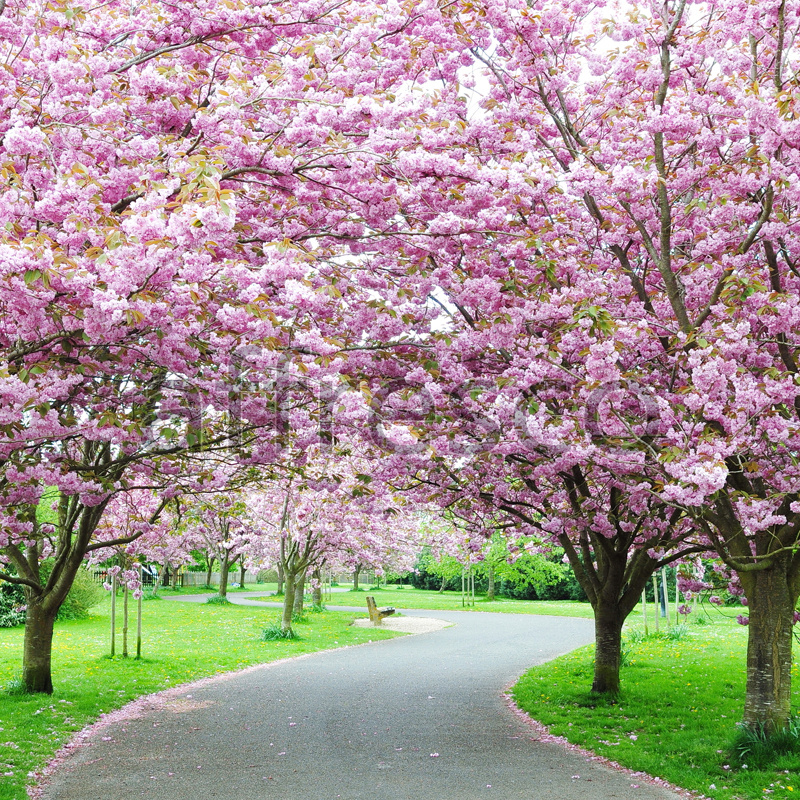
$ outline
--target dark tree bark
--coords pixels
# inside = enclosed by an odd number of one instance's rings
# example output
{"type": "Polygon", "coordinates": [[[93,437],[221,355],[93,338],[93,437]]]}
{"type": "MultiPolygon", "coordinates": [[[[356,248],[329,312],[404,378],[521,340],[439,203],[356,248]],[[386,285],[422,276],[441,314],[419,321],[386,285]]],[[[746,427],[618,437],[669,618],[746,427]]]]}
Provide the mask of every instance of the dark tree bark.
{"type": "Polygon", "coordinates": [[[359,589],[359,581],[361,569],[361,564],[356,564],[354,568],[353,579],[353,590],[356,591],[359,589]]]}
{"type": "Polygon", "coordinates": [[[793,616],[800,592],[800,516],[790,510],[795,496],[786,497],[779,512],[787,521],[749,535],[737,517],[734,491],[755,494],[759,486],[753,486],[739,466],[739,460],[729,460],[730,473],[726,490],[718,493],[713,507],[704,508],[704,520],[710,523],[706,530],[718,553],[728,566],[736,571],[748,602],[747,614],[749,618],[747,664],[747,677],[743,725],[771,734],[786,728],[790,719],[793,628],[793,616]]]}
{"type": "Polygon", "coordinates": [[[762,727],[769,735],[787,727],[791,713],[791,685],[793,630],[793,615],[797,599],[797,590],[793,590],[790,571],[791,557],[786,555],[774,561],[770,568],[739,574],[748,599],[749,632],[748,636],[746,694],[743,723],[751,728],[762,727]]]}
{"type": "Polygon", "coordinates": [[[26,616],[23,661],[22,681],[27,691],[52,694],[53,688],[51,666],[52,643],[55,619],[58,612],[57,608],[53,611],[38,599],[28,603],[26,616]]]}
{"type": "Polygon", "coordinates": [[[625,619],[618,603],[605,603],[601,602],[594,607],[595,633],[595,647],[594,674],[592,688],[593,692],[615,695],[619,694],[621,688],[620,675],[621,660],[622,630],[625,619]]]}

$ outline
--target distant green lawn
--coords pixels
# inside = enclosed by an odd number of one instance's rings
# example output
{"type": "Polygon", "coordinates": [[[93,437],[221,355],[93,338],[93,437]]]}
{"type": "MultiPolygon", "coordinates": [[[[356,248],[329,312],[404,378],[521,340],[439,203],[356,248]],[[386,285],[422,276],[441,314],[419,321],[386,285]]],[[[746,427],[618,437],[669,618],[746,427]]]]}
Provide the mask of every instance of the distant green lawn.
{"type": "MultiPolygon", "coordinates": [[[[193,604],[160,600],[144,602],[143,660],[109,658],[109,600],[105,600],[86,621],[57,623],[54,647],[53,677],[56,691],[53,695],[11,696],[0,690],[0,800],[25,800],[29,772],[41,768],[70,735],[94,721],[102,713],[116,709],[136,697],[200,678],[300,654],[397,636],[391,632],[350,626],[356,614],[343,612],[309,613],[305,621],[295,627],[302,640],[262,643],[258,638],[265,625],[277,619],[278,610],[245,606],[193,604]]],[[[4,689],[20,674],[23,633],[22,627],[0,630],[0,686],[4,689]]],[[[131,638],[128,650],[135,653],[135,640],[131,638]]],[[[121,639],[117,639],[117,654],[121,649],[121,639]]]]}
{"type": "MultiPolygon", "coordinates": [[[[404,608],[413,609],[485,611],[508,613],[543,614],[547,615],[592,618],[593,614],[590,604],[573,601],[532,601],[498,598],[491,602],[486,600],[485,596],[476,596],[474,606],[463,606],[461,592],[446,591],[441,593],[434,590],[421,590],[408,586],[398,589],[392,583],[387,588],[379,588],[365,587],[363,591],[334,592],[326,602],[333,605],[366,605],[364,598],[367,594],[375,595],[377,606],[391,606],[400,610],[404,608]]],[[[342,585],[342,588],[351,589],[351,585],[342,585]]]]}
{"type": "MultiPolygon", "coordinates": [[[[686,637],[678,641],[653,636],[626,646],[627,665],[622,670],[623,693],[619,703],[599,702],[589,696],[592,674],[593,647],[586,647],[529,671],[512,690],[516,701],[535,719],[550,727],[550,732],[637,771],[642,771],[717,800],[800,797],[800,754],[783,757],[773,770],[731,769],[727,749],[743,712],[747,629],[716,614],[711,624],[688,624],[686,637]]],[[[800,707],[800,675],[796,664],[793,672],[794,708],[800,707]]]]}

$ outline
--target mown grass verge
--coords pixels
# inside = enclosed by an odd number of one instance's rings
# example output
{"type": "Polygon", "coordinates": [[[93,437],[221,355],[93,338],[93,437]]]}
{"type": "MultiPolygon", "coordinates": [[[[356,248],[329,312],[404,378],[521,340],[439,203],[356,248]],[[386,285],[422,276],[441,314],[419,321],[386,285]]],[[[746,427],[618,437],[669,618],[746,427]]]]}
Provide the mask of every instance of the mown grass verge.
{"type": "MultiPolygon", "coordinates": [[[[626,665],[622,670],[623,693],[617,704],[590,695],[593,647],[586,647],[527,672],[511,692],[518,705],[557,735],[634,770],[644,772],[717,800],[800,797],[800,753],[783,756],[771,768],[738,768],[731,758],[730,748],[743,710],[747,629],[722,619],[710,625],[689,625],[687,635],[678,641],[652,635],[626,646],[626,665]]],[[[796,664],[793,672],[794,708],[800,706],[800,677],[796,664]]]]}
{"type": "MultiPolygon", "coordinates": [[[[57,623],[52,664],[55,689],[53,696],[9,694],[21,667],[23,628],[0,629],[0,800],[26,800],[25,786],[32,781],[27,775],[42,767],[71,734],[95,720],[102,713],[117,709],[134,698],[203,677],[306,653],[396,636],[393,632],[350,626],[355,614],[343,612],[311,614],[295,628],[301,639],[292,641],[266,642],[260,640],[263,629],[277,617],[277,611],[244,606],[151,601],[144,604],[143,659],[109,658],[109,603],[107,599],[86,620],[57,623]]],[[[129,640],[129,651],[135,653],[135,640],[129,640]]],[[[122,648],[118,637],[117,654],[122,648]]]]}

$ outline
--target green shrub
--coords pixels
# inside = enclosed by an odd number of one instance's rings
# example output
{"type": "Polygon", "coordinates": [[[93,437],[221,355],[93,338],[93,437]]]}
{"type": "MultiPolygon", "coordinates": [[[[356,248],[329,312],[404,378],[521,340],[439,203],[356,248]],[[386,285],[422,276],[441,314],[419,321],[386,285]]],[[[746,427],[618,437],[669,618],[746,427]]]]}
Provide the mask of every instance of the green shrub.
{"type": "Polygon", "coordinates": [[[0,628],[8,628],[24,624],[26,613],[25,597],[23,588],[18,585],[5,582],[0,583],[0,628]]]}
{"type": "MultiPolygon", "coordinates": [[[[87,570],[80,568],[78,572],[68,594],[59,611],[56,619],[59,621],[85,619],[89,614],[89,610],[100,603],[105,595],[103,588],[95,582],[87,570]]],[[[45,582],[52,568],[52,562],[44,561],[40,568],[41,581],[45,582]]]]}
{"type": "MultiPolygon", "coordinates": [[[[93,579],[86,569],[80,568],[71,588],[56,617],[58,621],[83,619],[87,617],[90,609],[102,601],[105,592],[93,579]]],[[[5,582],[0,585],[0,627],[13,627],[25,623],[25,599],[22,587],[5,582]]],[[[40,567],[40,579],[44,584],[52,569],[52,561],[44,561],[40,567]]]]}

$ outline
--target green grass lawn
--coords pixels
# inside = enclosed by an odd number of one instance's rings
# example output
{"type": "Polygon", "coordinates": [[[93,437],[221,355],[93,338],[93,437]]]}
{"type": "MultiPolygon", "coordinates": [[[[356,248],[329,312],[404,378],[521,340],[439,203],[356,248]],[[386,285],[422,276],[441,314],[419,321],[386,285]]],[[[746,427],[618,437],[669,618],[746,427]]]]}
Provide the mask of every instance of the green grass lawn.
{"type": "MultiPolygon", "coordinates": [[[[772,770],[734,769],[728,756],[728,748],[743,710],[747,629],[718,616],[708,625],[687,624],[687,635],[678,641],[652,636],[626,646],[627,665],[622,670],[623,693],[618,703],[599,702],[588,694],[592,679],[593,647],[586,647],[529,671],[512,690],[515,701],[535,719],[550,727],[550,732],[637,771],[642,771],[717,800],[800,797],[800,754],[783,757],[772,770]]],[[[800,706],[800,677],[796,663],[793,674],[794,708],[800,706]]]]}
{"type": "MultiPolygon", "coordinates": [[[[476,596],[474,606],[462,606],[461,592],[447,591],[440,593],[434,590],[421,590],[408,586],[397,589],[391,584],[386,588],[382,587],[378,589],[367,587],[362,591],[335,592],[324,602],[334,605],[366,605],[364,598],[368,593],[374,595],[378,606],[392,606],[400,610],[404,608],[504,612],[592,618],[593,614],[590,604],[574,601],[529,601],[498,598],[491,602],[480,596],[476,596]]],[[[343,588],[352,589],[347,585],[342,585],[343,588]]]]}
{"type": "MultiPolygon", "coordinates": [[[[105,600],[87,620],[57,623],[53,655],[54,695],[15,696],[0,690],[0,800],[25,800],[29,772],[39,769],[72,734],[94,721],[101,713],[116,709],[134,698],[206,676],[315,651],[391,637],[399,634],[374,629],[350,627],[355,614],[342,612],[308,613],[306,621],[295,626],[301,641],[259,642],[261,630],[278,617],[278,610],[230,605],[212,605],[157,601],[144,602],[143,660],[109,658],[109,600],[105,600]]],[[[0,629],[0,687],[7,687],[20,674],[23,628],[0,629]]],[[[131,640],[129,649],[135,653],[135,640],[131,640]]],[[[121,650],[118,628],[117,653],[121,650]]]]}
{"type": "MultiPolygon", "coordinates": [[[[592,647],[585,648],[530,671],[514,688],[515,699],[535,719],[549,726],[552,732],[633,769],[643,771],[717,800],[800,797],[800,757],[786,757],[774,771],[728,769],[727,749],[743,708],[747,630],[730,621],[737,608],[698,614],[707,624],[688,624],[686,637],[676,640],[652,637],[641,639],[641,612],[632,613],[628,627],[627,664],[623,670],[623,694],[618,704],[599,703],[589,696],[592,672],[592,647]]],[[[162,600],[144,603],[144,659],[108,658],[109,601],[105,600],[86,621],[58,623],[54,648],[54,696],[16,696],[0,691],[0,800],[25,800],[28,773],[42,767],[72,733],[134,698],[198,678],[313,651],[391,637],[392,632],[350,627],[354,612],[311,613],[297,627],[301,641],[259,642],[260,631],[279,616],[277,609],[246,606],[175,603],[162,600]]],[[[333,593],[327,604],[365,606],[364,596],[371,592],[382,607],[462,610],[460,593],[417,590],[405,587],[333,593]]],[[[592,617],[588,603],[476,599],[474,610],[592,617]]],[[[20,671],[23,629],[0,629],[0,687],[8,686],[20,671]]],[[[180,590],[161,590],[162,597],[203,592],[198,586],[180,590]]],[[[237,591],[274,591],[275,585],[256,584],[237,591]]],[[[794,668],[795,706],[800,705],[800,676],[794,668]]]]}

